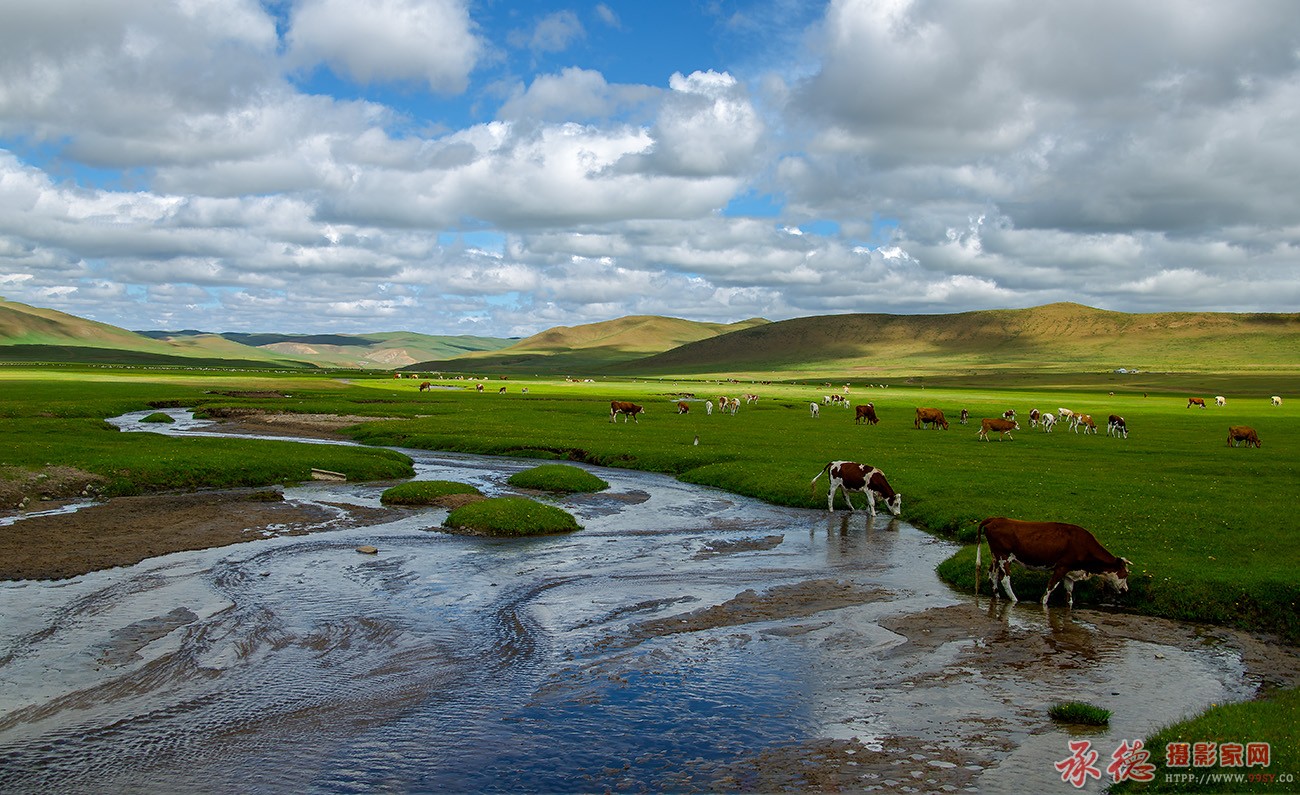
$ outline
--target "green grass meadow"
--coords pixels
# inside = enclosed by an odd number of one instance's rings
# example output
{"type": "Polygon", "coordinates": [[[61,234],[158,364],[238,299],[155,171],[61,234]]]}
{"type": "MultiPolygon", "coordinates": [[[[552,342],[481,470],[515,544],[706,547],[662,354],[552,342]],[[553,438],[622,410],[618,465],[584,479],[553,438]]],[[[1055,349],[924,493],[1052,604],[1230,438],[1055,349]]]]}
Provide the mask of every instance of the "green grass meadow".
{"type": "MultiPolygon", "coordinates": [[[[1122,381],[1109,374],[995,374],[893,383],[886,389],[853,383],[848,404],[874,402],[880,425],[855,425],[853,410],[820,404],[842,385],[630,379],[583,383],[543,378],[475,381],[435,380],[436,389],[419,393],[419,380],[364,373],[250,373],[13,366],[0,368],[0,469],[75,466],[108,479],[108,494],[235,485],[263,485],[307,479],[310,466],[346,472],[351,480],[409,478],[410,459],[379,447],[407,447],[582,462],[660,472],[779,504],[826,510],[826,477],[809,484],[830,460],[847,459],[879,466],[902,497],[903,520],[968,544],[938,569],[951,586],[969,592],[975,587],[974,530],[979,520],[993,515],[1071,522],[1091,530],[1109,550],[1132,560],[1129,593],[1117,597],[1083,583],[1075,591],[1078,605],[1103,602],[1131,612],[1268,632],[1291,644],[1300,643],[1300,527],[1295,508],[1300,476],[1300,377],[1162,375],[1122,381]],[[242,439],[175,439],[151,434],[119,432],[102,422],[107,416],[165,406],[191,406],[198,410],[326,413],[374,417],[347,432],[373,449],[242,439]],[[1060,406],[1091,414],[1099,426],[1095,437],[1059,426],[1050,434],[1028,428],[1029,410],[1056,411],[1060,406]],[[979,441],[978,418],[998,415],[1015,408],[1022,426],[1011,441],[979,441]],[[703,400],[753,392],[762,397],[736,414],[705,413],[703,400]],[[951,421],[950,430],[918,430],[912,425],[916,407],[940,407],[951,421]],[[1261,449],[1227,447],[1229,425],[1252,425],[1264,443],[1261,449]],[[610,400],[632,400],[647,407],[637,422],[609,421],[610,400]],[[1113,412],[1127,418],[1129,439],[1107,438],[1106,417],[1113,412]],[[677,415],[675,402],[690,392],[690,413],[677,415]],[[1186,408],[1188,395],[1206,398],[1206,409],[1186,408]],[[971,425],[956,422],[962,407],[971,411],[971,425]],[[1225,408],[1212,405],[1216,393],[1228,397],[1225,408]],[[819,403],[820,417],[810,417],[809,402],[819,403]],[[1283,406],[1270,406],[1271,394],[1283,395],[1283,406]]],[[[1300,746],[1294,690],[1277,700],[1241,705],[1258,733],[1278,745],[1300,746]]],[[[1232,736],[1243,712],[1210,710],[1195,731],[1232,736]]],[[[1040,598],[1047,575],[1013,570],[1016,592],[1025,601],[1040,598]]]]}

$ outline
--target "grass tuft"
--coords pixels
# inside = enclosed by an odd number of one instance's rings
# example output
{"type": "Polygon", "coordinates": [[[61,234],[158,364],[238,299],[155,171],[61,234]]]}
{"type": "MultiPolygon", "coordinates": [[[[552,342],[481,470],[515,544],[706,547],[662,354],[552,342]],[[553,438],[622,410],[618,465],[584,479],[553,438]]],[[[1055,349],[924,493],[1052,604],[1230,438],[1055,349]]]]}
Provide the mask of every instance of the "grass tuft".
{"type": "Polygon", "coordinates": [[[581,468],[565,464],[546,464],[516,473],[508,479],[508,483],[513,486],[558,493],[577,493],[598,492],[609,488],[609,483],[581,468]]]}
{"type": "Polygon", "coordinates": [[[543,535],[571,532],[581,529],[574,516],[561,509],[522,497],[497,497],[476,502],[453,509],[443,523],[443,527],[454,532],[504,537],[543,535]]]}
{"type": "Polygon", "coordinates": [[[451,495],[476,495],[481,496],[481,492],[474,486],[453,481],[439,480],[430,481],[412,481],[392,487],[384,491],[380,499],[384,505],[400,505],[419,506],[443,504],[444,500],[451,495]]]}
{"type": "Polygon", "coordinates": [[[1112,712],[1083,702],[1073,701],[1058,703],[1049,708],[1048,713],[1053,720],[1064,723],[1098,726],[1108,725],[1112,712]]]}

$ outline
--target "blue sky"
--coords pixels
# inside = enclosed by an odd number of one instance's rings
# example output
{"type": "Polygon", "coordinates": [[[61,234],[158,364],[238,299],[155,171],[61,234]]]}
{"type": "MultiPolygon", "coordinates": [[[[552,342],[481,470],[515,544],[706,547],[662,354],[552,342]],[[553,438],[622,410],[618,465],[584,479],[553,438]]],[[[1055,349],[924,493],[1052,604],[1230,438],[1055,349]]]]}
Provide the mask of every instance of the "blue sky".
{"type": "Polygon", "coordinates": [[[0,296],[131,328],[320,333],[403,330],[512,336],[641,313],[719,322],[851,312],[937,313],[1074,301],[1111,310],[1295,311],[1300,302],[1300,146],[1300,18],[1284,0],[1248,4],[903,0],[543,3],[448,0],[135,0],[0,2],[0,296]]]}

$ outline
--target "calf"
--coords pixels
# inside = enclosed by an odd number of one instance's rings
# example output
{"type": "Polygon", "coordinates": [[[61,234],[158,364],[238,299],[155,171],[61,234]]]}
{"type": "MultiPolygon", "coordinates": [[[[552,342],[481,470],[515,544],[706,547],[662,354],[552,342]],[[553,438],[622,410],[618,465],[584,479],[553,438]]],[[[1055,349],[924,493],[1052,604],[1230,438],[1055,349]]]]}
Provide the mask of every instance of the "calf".
{"type": "Polygon", "coordinates": [[[834,512],[833,502],[837,489],[842,489],[850,511],[854,511],[849,491],[859,491],[865,494],[871,516],[876,516],[875,503],[876,495],[884,500],[886,508],[896,517],[901,514],[901,495],[894,491],[881,471],[875,467],[848,461],[831,461],[810,482],[810,495],[815,492],[815,484],[822,474],[829,474],[828,499],[828,511],[834,512]]]}
{"type": "Polygon", "coordinates": [[[960,412],[959,420],[960,424],[965,425],[968,423],[969,417],[969,411],[963,407],[960,412]]]}
{"type": "Polygon", "coordinates": [[[1064,583],[1068,604],[1072,607],[1074,582],[1098,575],[1120,593],[1126,592],[1130,561],[1110,554],[1085,528],[1066,523],[1025,521],[1001,517],[991,517],[982,521],[977,531],[976,582],[977,592],[980,575],[980,535],[986,537],[993,559],[990,574],[995,599],[1000,585],[1013,603],[1018,601],[1011,586],[1009,571],[1010,562],[1015,559],[1027,567],[1051,569],[1052,573],[1041,602],[1045,607],[1052,592],[1059,583],[1064,583]]]}
{"type": "Polygon", "coordinates": [[[878,423],[878,418],[875,411],[873,402],[868,404],[855,406],[855,425],[865,421],[868,425],[874,425],[878,423]]]}
{"type": "Polygon", "coordinates": [[[1253,446],[1257,448],[1262,447],[1256,431],[1252,428],[1247,426],[1230,426],[1227,442],[1227,446],[1238,446],[1239,443],[1244,442],[1247,447],[1253,446]]]}
{"type": "Polygon", "coordinates": [[[941,410],[934,408],[917,408],[914,424],[917,429],[921,429],[928,424],[948,430],[949,426],[941,410]]]}
{"type": "Polygon", "coordinates": [[[1190,408],[1194,406],[1198,406],[1203,409],[1207,407],[1203,398],[1193,397],[1188,397],[1187,408],[1190,408]]]}
{"type": "Polygon", "coordinates": [[[1002,418],[1009,420],[1014,420],[1016,413],[1014,409],[1010,409],[1002,413],[1002,418]]]}
{"type": "Polygon", "coordinates": [[[676,405],[678,414],[683,415],[689,413],[690,409],[689,404],[684,401],[678,401],[676,405]]]}
{"type": "Polygon", "coordinates": [[[1126,439],[1128,434],[1125,420],[1122,416],[1111,414],[1108,419],[1108,436],[1113,435],[1117,437],[1121,437],[1126,439]]]}
{"type": "Polygon", "coordinates": [[[995,431],[999,433],[1000,441],[1003,437],[1012,438],[1009,433],[1013,430],[1019,430],[1018,421],[996,418],[985,418],[981,420],[981,429],[978,436],[988,442],[988,435],[990,431],[995,431]]]}
{"type": "Polygon", "coordinates": [[[638,424],[637,416],[645,410],[642,406],[630,402],[622,401],[611,401],[610,418],[610,422],[615,422],[617,416],[622,414],[626,423],[628,417],[630,417],[638,424]]]}

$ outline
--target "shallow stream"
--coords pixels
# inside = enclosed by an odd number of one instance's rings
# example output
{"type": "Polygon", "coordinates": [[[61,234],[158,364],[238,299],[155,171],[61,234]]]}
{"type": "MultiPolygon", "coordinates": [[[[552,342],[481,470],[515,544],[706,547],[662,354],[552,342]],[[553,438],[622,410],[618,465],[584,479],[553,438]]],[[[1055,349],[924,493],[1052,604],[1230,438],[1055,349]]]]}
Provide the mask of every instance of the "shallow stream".
{"type": "MultiPolygon", "coordinates": [[[[1053,765],[1069,756],[1072,734],[1047,718],[1049,705],[1076,698],[1113,710],[1110,728],[1087,735],[1105,765],[1113,748],[1217,702],[1250,698],[1266,675],[1251,665],[1258,651],[1246,636],[1117,613],[979,600],[950,591],[933,570],[955,547],[888,517],[780,508],[644,472],[596,469],[610,490],[558,500],[585,528],[569,536],[494,541],[439,532],[445,510],[421,509],[386,524],[169,555],[66,580],[0,583],[0,792],[526,792],[778,790],[838,787],[892,791],[1072,792],[1053,765]]],[[[536,462],[404,450],[416,460],[418,478],[468,481],[490,494],[514,492],[505,479],[536,462]]],[[[313,483],[284,489],[287,500],[376,505],[385,484],[313,483]]],[[[211,431],[191,422],[168,432],[211,431]]]]}

